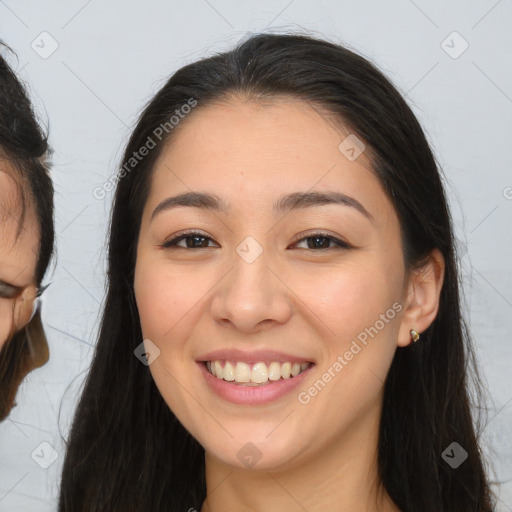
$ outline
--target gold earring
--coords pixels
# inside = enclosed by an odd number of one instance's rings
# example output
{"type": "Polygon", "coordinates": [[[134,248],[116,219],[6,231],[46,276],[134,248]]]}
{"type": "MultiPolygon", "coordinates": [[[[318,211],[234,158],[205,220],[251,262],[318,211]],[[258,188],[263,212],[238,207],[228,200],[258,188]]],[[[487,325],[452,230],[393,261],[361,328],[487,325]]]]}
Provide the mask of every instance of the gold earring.
{"type": "Polygon", "coordinates": [[[411,329],[410,332],[413,342],[417,342],[420,337],[420,336],[416,330],[415,329],[411,329]]]}

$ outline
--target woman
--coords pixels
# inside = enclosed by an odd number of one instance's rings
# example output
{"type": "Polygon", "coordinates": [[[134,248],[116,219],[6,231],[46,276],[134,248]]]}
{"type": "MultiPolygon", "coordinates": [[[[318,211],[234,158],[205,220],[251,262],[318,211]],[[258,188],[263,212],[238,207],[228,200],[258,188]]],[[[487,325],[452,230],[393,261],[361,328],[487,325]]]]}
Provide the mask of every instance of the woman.
{"type": "Polygon", "coordinates": [[[472,347],[461,316],[452,226],[440,175],[427,141],[413,113],[389,81],[371,63],[339,45],[296,35],[255,35],[235,49],[189,65],[176,72],[144,110],[125,150],[111,220],[107,298],[97,348],[72,427],[63,471],[59,511],[285,511],[492,511],[491,495],[471,416],[466,364],[473,361],[472,347]]]}
{"type": "Polygon", "coordinates": [[[19,385],[28,372],[45,364],[49,355],[48,347],[42,326],[36,299],[42,292],[41,283],[52,255],[54,242],[53,211],[53,189],[47,161],[48,147],[47,139],[36,120],[30,101],[23,86],[5,60],[0,56],[0,294],[0,421],[5,419],[15,404],[15,398],[19,385]]]}

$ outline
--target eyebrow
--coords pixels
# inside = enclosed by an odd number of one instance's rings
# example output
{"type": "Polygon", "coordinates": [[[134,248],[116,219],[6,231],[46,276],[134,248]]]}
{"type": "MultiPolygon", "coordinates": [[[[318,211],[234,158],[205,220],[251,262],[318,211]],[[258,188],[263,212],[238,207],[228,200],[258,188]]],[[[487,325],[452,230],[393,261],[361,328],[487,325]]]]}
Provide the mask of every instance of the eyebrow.
{"type": "MultiPolygon", "coordinates": [[[[351,207],[363,214],[367,219],[373,222],[374,218],[360,202],[354,198],[343,193],[331,191],[325,192],[296,192],[281,196],[273,205],[273,210],[274,214],[285,213],[294,210],[316,206],[333,204],[351,207]]],[[[166,211],[179,207],[191,207],[220,212],[225,213],[229,213],[230,205],[214,194],[198,192],[188,192],[179,195],[167,198],[160,202],[154,210],[151,216],[151,220],[160,213],[166,211]]]]}

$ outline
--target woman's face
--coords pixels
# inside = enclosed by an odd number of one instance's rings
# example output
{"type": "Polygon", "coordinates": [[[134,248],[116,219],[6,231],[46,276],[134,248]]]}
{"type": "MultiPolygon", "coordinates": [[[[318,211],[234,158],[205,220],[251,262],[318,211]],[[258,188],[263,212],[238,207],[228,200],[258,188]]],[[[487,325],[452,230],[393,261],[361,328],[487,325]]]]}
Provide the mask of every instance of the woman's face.
{"type": "Polygon", "coordinates": [[[383,383],[397,346],[409,344],[409,325],[402,325],[402,302],[406,283],[398,218],[364,152],[358,156],[361,146],[349,131],[343,133],[305,103],[292,100],[263,105],[239,100],[194,112],[178,130],[156,164],[140,230],[135,277],[135,293],[152,375],[165,401],[188,431],[199,441],[210,455],[231,466],[250,467],[257,461],[259,469],[282,469],[342,445],[352,433],[376,429],[382,397],[383,383]],[[186,206],[170,199],[189,192],[212,195],[221,204],[193,199],[186,206]],[[339,194],[340,202],[328,201],[312,194],[339,194]],[[181,239],[187,229],[201,232],[181,239]],[[207,366],[213,366],[219,376],[210,375],[207,366]],[[293,194],[307,194],[301,201],[293,194]]]}
{"type": "Polygon", "coordinates": [[[20,330],[29,320],[36,292],[35,275],[39,238],[36,218],[32,208],[27,207],[24,222],[20,227],[21,213],[21,201],[18,189],[5,161],[0,161],[0,307],[0,348],[4,345],[11,333],[20,330]]]}

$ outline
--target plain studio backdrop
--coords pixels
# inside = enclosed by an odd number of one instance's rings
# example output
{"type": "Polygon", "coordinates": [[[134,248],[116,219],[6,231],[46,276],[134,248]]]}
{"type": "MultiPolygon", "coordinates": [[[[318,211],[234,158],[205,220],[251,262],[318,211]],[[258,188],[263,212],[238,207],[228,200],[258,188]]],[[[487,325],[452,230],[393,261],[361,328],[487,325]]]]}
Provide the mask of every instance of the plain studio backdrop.
{"type": "Polygon", "coordinates": [[[43,319],[50,346],[50,363],[30,374],[19,390],[17,407],[0,427],[0,512],[56,511],[59,475],[64,456],[62,436],[66,437],[80,387],[92,357],[104,293],[106,228],[113,193],[93,194],[116,172],[126,140],[142,107],[176,69],[199,58],[228,49],[251,32],[301,32],[345,44],[374,61],[402,91],[426,131],[443,171],[463,264],[466,315],[474,337],[478,359],[491,396],[485,430],[486,452],[497,473],[491,479],[502,482],[498,511],[512,511],[512,281],[510,266],[512,259],[512,1],[491,0],[444,2],[440,0],[347,1],[337,0],[263,0],[117,1],[86,0],[76,1],[0,0],[0,38],[14,49],[19,59],[3,53],[27,84],[40,116],[49,122],[50,142],[54,150],[52,175],[56,190],[56,226],[58,262],[42,284],[51,283],[43,298],[43,319]]]}

